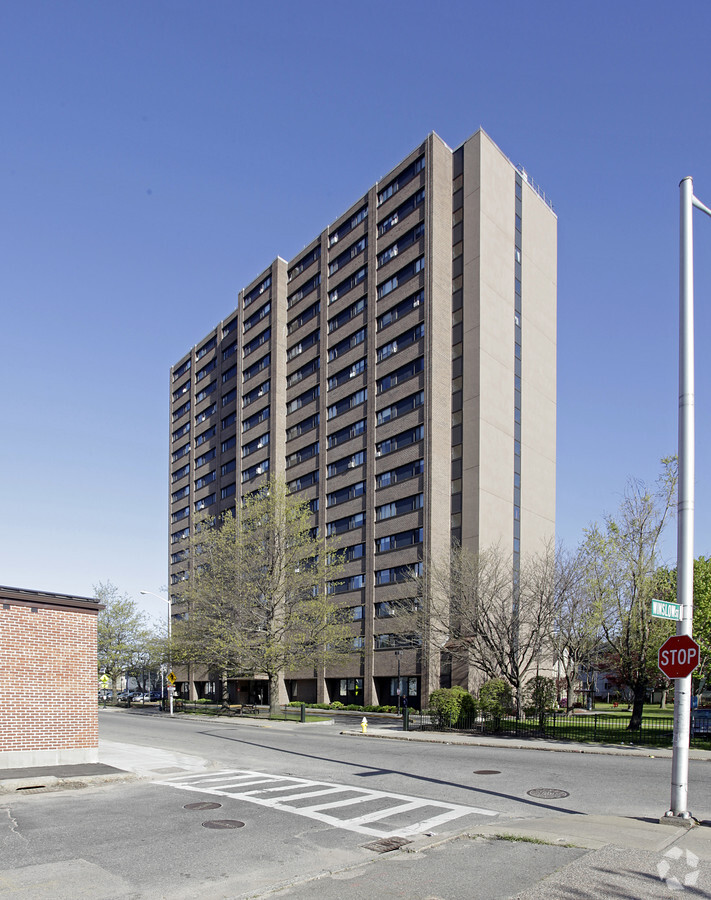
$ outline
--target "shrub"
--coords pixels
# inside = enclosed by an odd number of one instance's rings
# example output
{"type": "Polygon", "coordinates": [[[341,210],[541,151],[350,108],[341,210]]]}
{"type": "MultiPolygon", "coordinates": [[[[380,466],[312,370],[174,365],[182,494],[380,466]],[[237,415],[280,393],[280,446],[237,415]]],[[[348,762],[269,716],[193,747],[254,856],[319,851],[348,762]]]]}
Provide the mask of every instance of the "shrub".
{"type": "Polygon", "coordinates": [[[502,678],[491,679],[483,684],[479,691],[479,705],[482,711],[496,717],[500,717],[509,713],[513,707],[513,696],[511,686],[503,679],[502,678]]]}
{"type": "Polygon", "coordinates": [[[338,710],[347,708],[339,701],[335,701],[330,704],[324,704],[323,706],[326,708],[334,709],[338,710]]]}
{"type": "Polygon", "coordinates": [[[547,710],[552,707],[555,702],[556,692],[555,683],[553,679],[538,675],[532,678],[526,683],[524,691],[525,699],[529,707],[533,708],[533,715],[538,716],[539,720],[542,722],[547,710]]]}
{"type": "Polygon", "coordinates": [[[435,718],[439,727],[449,727],[466,724],[477,713],[477,705],[475,699],[462,687],[456,686],[452,688],[441,688],[433,691],[430,697],[430,715],[435,718]]]}
{"type": "Polygon", "coordinates": [[[354,704],[350,704],[343,707],[347,710],[352,711],[363,711],[363,707],[360,705],[354,704]]]}

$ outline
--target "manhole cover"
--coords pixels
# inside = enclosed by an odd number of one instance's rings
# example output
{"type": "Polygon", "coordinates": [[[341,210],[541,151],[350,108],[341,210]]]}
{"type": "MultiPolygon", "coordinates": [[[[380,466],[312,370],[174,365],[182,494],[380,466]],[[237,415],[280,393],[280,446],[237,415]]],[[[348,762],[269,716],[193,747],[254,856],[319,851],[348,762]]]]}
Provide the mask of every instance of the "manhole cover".
{"type": "Polygon", "coordinates": [[[527,792],[528,795],[539,799],[562,799],[568,797],[569,793],[563,790],[550,788],[541,788],[537,789],[534,789],[527,792]]]}
{"type": "Polygon", "coordinates": [[[394,837],[392,838],[386,838],[363,845],[365,849],[373,850],[379,853],[384,853],[398,849],[403,846],[412,842],[409,839],[394,837]]]}
{"type": "Polygon", "coordinates": [[[214,802],[202,801],[185,805],[183,809],[194,810],[201,810],[216,809],[220,808],[222,804],[214,802]]]}
{"type": "Polygon", "coordinates": [[[500,770],[492,770],[485,769],[481,770],[475,770],[472,774],[483,775],[488,775],[501,774],[500,770]]]}
{"type": "Polygon", "coordinates": [[[243,827],[245,823],[237,820],[231,820],[228,819],[224,820],[209,820],[202,823],[202,826],[211,829],[235,829],[243,827]]]}

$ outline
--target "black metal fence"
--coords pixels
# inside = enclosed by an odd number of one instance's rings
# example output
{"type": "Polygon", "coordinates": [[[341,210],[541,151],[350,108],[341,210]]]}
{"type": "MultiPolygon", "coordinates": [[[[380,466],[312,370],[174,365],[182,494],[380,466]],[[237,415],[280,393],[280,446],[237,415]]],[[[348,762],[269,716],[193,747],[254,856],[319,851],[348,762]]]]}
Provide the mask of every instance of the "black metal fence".
{"type": "MultiPolygon", "coordinates": [[[[444,715],[409,715],[409,730],[469,733],[500,736],[622,744],[647,744],[657,746],[671,746],[673,738],[673,717],[643,717],[639,728],[629,729],[630,718],[600,714],[567,716],[563,713],[553,713],[533,718],[484,714],[469,717],[460,717],[455,721],[444,715]]],[[[711,743],[711,719],[692,719],[690,743],[707,746],[711,743]]]]}

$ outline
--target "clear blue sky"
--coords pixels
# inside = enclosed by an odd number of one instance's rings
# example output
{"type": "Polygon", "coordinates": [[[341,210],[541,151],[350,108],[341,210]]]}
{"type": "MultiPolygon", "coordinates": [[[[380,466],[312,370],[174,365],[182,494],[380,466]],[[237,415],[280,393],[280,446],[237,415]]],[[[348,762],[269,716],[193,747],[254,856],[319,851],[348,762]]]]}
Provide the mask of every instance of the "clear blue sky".
{"type": "MultiPolygon", "coordinates": [[[[157,592],[167,583],[168,367],[236,306],[237,292],[278,254],[289,259],[433,130],[454,148],[481,125],[514,162],[521,163],[552,199],[559,218],[558,536],[575,545],[586,525],[616,508],[629,475],[654,480],[660,457],[677,450],[678,182],[692,174],[699,199],[711,205],[711,112],[709,108],[711,5],[707,2],[505,2],[269,3],[162,0],[140,3],[8,0],[0,6],[0,296],[2,300],[2,528],[0,584],[86,594],[107,578],[137,598],[141,588],[157,592]]],[[[709,467],[711,361],[704,345],[711,328],[711,221],[696,212],[697,384],[697,554],[711,554],[711,474],[709,467]]],[[[157,617],[167,610],[149,597],[144,607],[157,617]]]]}

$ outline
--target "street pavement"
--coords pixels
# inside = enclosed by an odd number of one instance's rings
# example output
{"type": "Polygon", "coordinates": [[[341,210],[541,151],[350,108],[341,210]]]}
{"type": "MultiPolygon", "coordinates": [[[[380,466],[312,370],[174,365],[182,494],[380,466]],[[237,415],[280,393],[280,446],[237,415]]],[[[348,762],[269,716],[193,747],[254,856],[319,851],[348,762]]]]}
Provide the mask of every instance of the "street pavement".
{"type": "MultiPolygon", "coordinates": [[[[236,898],[278,896],[300,898],[370,900],[374,895],[439,900],[518,898],[524,900],[587,900],[591,898],[711,898],[711,821],[687,828],[643,818],[579,814],[497,817],[495,810],[434,801],[350,785],[237,768],[215,769],[208,760],[190,754],[102,739],[99,764],[26,770],[0,770],[0,816],[6,808],[10,833],[16,833],[8,796],[124,782],[155,785],[167,792],[181,791],[197,800],[250,804],[264,811],[290,812],[298,829],[301,820],[363,835],[369,854],[332,856],[328,864],[283,870],[241,892],[246,885],[233,879],[204,888],[195,884],[184,894],[174,889],[143,891],[111,879],[82,859],[25,866],[6,870],[0,858],[0,900],[38,900],[43,897],[152,898],[167,896],[236,898]],[[395,835],[401,846],[378,853],[377,842],[395,835]]],[[[490,746],[581,753],[583,748],[561,742],[527,741],[400,731],[393,723],[371,724],[366,735],[349,728],[341,732],[344,742],[366,743],[381,740],[490,746]]],[[[656,757],[671,756],[671,750],[614,746],[586,747],[584,753],[656,757]]],[[[275,723],[230,721],[241,729],[275,728],[275,723]]],[[[706,751],[691,751],[691,758],[706,766],[711,758],[706,751]]],[[[283,722],[276,726],[286,734],[302,725],[283,722]]]]}

